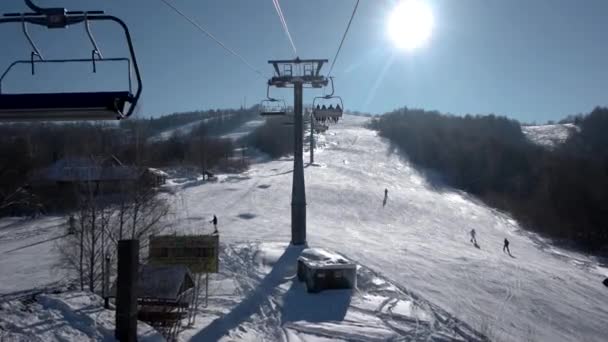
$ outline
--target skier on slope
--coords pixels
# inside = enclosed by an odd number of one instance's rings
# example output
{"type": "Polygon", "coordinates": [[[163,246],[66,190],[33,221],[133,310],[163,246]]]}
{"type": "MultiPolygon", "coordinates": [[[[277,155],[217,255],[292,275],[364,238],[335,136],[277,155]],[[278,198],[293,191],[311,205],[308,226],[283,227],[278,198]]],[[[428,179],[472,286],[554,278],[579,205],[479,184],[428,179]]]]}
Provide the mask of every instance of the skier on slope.
{"type": "Polygon", "coordinates": [[[384,193],[383,208],[386,205],[388,197],[388,190],[386,187],[384,193]]]}
{"type": "Polygon", "coordinates": [[[476,234],[475,228],[474,230],[473,228],[470,232],[470,236],[471,236],[470,242],[474,244],[475,245],[477,245],[476,234]]]}
{"type": "Polygon", "coordinates": [[[214,213],[213,218],[211,221],[208,222],[213,223],[214,229],[214,233],[212,234],[216,234],[218,233],[217,226],[218,220],[215,214],[214,213]]]}
{"type": "Polygon", "coordinates": [[[506,238],[504,239],[503,252],[507,251],[510,256],[511,254],[509,247],[509,242],[506,238]]]}

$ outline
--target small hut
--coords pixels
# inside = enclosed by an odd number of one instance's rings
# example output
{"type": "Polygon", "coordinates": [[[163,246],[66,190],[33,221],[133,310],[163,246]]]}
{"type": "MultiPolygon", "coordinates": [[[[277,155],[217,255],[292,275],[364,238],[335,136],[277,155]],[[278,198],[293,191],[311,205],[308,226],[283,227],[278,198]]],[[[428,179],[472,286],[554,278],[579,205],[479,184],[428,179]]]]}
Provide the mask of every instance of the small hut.
{"type": "MultiPolygon", "coordinates": [[[[177,265],[166,266],[146,265],[140,265],[136,290],[138,306],[138,320],[145,322],[154,327],[169,340],[174,339],[179,332],[181,321],[189,316],[189,311],[195,295],[195,281],[187,266],[177,265]]],[[[116,294],[116,283],[111,292],[114,298],[116,294]]]]}
{"type": "Polygon", "coordinates": [[[357,265],[338,254],[317,248],[309,248],[304,250],[298,260],[297,271],[298,279],[305,282],[308,292],[318,292],[328,289],[352,289],[356,287],[357,265]]]}

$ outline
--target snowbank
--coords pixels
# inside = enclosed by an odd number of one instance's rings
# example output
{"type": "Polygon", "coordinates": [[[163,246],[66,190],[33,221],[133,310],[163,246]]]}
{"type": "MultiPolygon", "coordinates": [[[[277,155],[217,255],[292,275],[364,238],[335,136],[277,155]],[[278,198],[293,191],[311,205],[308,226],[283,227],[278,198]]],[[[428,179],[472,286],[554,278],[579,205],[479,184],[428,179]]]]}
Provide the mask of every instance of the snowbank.
{"type": "MultiPolygon", "coordinates": [[[[0,341],[72,341],[76,342],[87,341],[114,341],[115,315],[114,310],[107,310],[103,308],[103,300],[98,296],[87,292],[73,291],[59,294],[43,294],[36,296],[35,300],[22,301],[16,300],[0,304],[0,341]]],[[[149,342],[164,341],[164,338],[149,326],[139,321],[138,328],[138,341],[149,342]]]]}

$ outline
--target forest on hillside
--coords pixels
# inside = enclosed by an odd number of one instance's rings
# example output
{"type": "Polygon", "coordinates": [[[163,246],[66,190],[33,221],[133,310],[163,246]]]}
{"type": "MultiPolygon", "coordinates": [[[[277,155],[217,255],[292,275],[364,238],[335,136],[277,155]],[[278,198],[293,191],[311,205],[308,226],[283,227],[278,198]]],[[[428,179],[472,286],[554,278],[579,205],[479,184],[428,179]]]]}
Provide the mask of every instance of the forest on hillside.
{"type": "Polygon", "coordinates": [[[562,241],[574,243],[588,251],[599,253],[608,253],[608,151],[608,108],[598,108],[577,119],[579,130],[569,137],[567,141],[553,149],[542,148],[526,139],[518,122],[507,118],[492,115],[482,116],[455,116],[442,114],[438,112],[404,108],[379,116],[371,121],[370,127],[386,138],[413,163],[421,168],[437,171],[445,184],[468,192],[478,197],[489,205],[510,213],[525,227],[562,241]]]}
{"type": "Polygon", "coordinates": [[[131,119],[115,123],[25,123],[0,125],[0,214],[18,214],[24,212],[30,213],[34,210],[45,211],[45,203],[56,199],[45,199],[43,194],[36,193],[30,186],[33,174],[63,159],[93,158],[100,159],[115,157],[125,165],[141,168],[154,167],[161,168],[179,166],[190,166],[200,171],[207,170],[239,170],[248,166],[242,162],[232,158],[236,147],[232,139],[221,139],[221,134],[228,132],[257,116],[257,110],[253,109],[199,111],[157,118],[143,119],[131,119]],[[158,133],[189,123],[195,124],[188,132],[175,132],[166,139],[156,139],[158,133]]]}

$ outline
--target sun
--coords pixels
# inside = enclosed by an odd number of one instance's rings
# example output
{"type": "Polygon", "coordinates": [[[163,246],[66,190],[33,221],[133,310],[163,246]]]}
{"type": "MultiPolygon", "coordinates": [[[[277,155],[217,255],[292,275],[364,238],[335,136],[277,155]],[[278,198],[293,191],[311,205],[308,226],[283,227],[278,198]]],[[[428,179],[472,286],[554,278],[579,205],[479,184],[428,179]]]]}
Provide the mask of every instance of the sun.
{"type": "Polygon", "coordinates": [[[395,7],[390,15],[388,22],[388,33],[391,39],[398,48],[409,50],[413,50],[422,46],[429,40],[433,29],[434,23],[433,13],[428,5],[420,0],[404,0],[395,7]]]}

